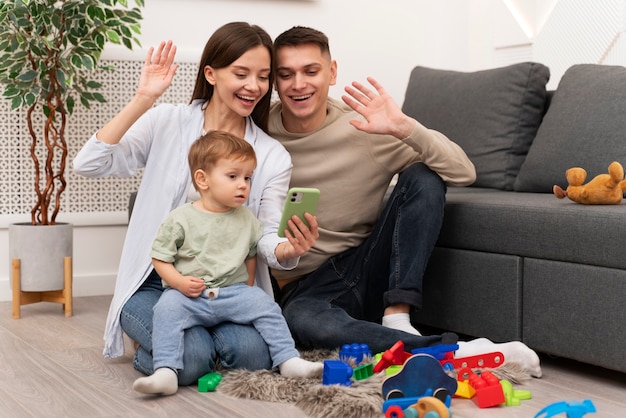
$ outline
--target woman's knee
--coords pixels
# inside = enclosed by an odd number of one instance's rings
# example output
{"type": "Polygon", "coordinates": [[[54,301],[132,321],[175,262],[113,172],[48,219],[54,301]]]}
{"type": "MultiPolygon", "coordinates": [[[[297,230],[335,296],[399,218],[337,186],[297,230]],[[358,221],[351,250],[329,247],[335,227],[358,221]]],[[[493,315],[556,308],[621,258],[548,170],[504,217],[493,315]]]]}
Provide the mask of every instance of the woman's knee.
{"type": "Polygon", "coordinates": [[[183,359],[184,369],[179,372],[178,381],[181,386],[191,385],[197,383],[197,380],[205,374],[215,370],[217,360],[217,356],[214,343],[211,334],[206,328],[200,326],[196,326],[185,330],[184,336],[184,354],[183,359]]]}
{"type": "Polygon", "coordinates": [[[222,366],[226,368],[244,368],[250,370],[270,369],[272,365],[269,349],[265,341],[254,327],[250,325],[243,325],[231,323],[223,323],[218,326],[211,328],[210,332],[214,342],[216,354],[222,366]]]}
{"type": "Polygon", "coordinates": [[[162,292],[152,289],[150,290],[141,290],[137,292],[126,302],[122,308],[120,316],[120,324],[122,329],[131,339],[150,351],[152,346],[151,340],[152,336],[153,312],[153,308],[160,296],[162,292]]]}

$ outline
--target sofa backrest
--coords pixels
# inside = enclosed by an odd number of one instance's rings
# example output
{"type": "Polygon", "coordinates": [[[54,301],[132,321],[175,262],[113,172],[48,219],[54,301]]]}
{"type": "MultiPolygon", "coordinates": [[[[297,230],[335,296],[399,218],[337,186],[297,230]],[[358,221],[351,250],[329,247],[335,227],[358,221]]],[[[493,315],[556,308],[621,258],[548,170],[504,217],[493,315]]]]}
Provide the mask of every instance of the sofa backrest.
{"type": "Polygon", "coordinates": [[[476,167],[477,179],[473,186],[512,190],[517,175],[540,125],[546,106],[546,85],[549,79],[549,69],[542,64],[527,62],[500,68],[474,72],[445,71],[422,67],[415,67],[411,74],[402,110],[428,127],[442,132],[463,148],[476,167]]]}
{"type": "Polygon", "coordinates": [[[553,96],[549,107],[516,180],[514,187],[515,191],[551,193],[554,183],[566,188],[565,171],[572,167],[583,167],[587,172],[587,181],[599,174],[606,173],[611,162],[617,161],[626,166],[626,67],[590,64],[573,65],[564,73],[553,96]]]}

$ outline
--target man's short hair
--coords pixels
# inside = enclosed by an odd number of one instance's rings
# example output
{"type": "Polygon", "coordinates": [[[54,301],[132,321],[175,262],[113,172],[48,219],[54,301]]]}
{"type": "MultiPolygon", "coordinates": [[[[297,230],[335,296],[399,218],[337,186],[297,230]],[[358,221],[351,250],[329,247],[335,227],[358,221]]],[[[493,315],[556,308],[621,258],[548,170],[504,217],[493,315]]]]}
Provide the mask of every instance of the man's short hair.
{"type": "Polygon", "coordinates": [[[327,54],[330,55],[330,50],[328,37],[322,32],[312,28],[300,26],[295,26],[280,34],[274,41],[274,48],[277,52],[281,47],[290,46],[296,46],[308,44],[313,44],[318,46],[323,54],[327,54]]]}

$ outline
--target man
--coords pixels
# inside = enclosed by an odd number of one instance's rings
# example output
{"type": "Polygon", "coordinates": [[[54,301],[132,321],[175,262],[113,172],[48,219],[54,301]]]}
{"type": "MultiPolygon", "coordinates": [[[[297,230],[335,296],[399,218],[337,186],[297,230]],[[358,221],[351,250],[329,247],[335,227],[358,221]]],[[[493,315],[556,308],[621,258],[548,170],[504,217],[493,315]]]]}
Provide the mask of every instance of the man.
{"type": "MultiPolygon", "coordinates": [[[[303,347],[334,348],[351,342],[367,343],[374,352],[385,351],[400,339],[408,350],[441,343],[456,343],[456,334],[423,336],[410,324],[410,309],[420,309],[422,300],[422,277],[442,225],[446,185],[469,186],[475,179],[474,166],[460,147],[438,132],[428,129],[403,113],[377,81],[367,78],[376,92],[356,82],[346,88],[347,95],[341,97],[347,105],[328,97],[329,88],[336,83],[337,64],[331,57],[327,37],[316,29],[295,27],[279,35],[274,42],[277,63],[276,86],[281,102],[274,104],[270,112],[269,133],[286,147],[294,165],[291,182],[292,186],[320,188],[321,194],[317,214],[319,237],[313,249],[302,256],[297,267],[292,271],[272,271],[281,290],[280,303],[295,340],[303,347]],[[396,173],[400,173],[397,183],[384,207],[382,201],[390,181],[396,173]]],[[[541,375],[537,354],[521,343],[514,342],[497,345],[507,359],[520,361],[535,375],[541,375]]],[[[495,350],[495,345],[485,338],[461,344],[457,357],[495,350]]]]}

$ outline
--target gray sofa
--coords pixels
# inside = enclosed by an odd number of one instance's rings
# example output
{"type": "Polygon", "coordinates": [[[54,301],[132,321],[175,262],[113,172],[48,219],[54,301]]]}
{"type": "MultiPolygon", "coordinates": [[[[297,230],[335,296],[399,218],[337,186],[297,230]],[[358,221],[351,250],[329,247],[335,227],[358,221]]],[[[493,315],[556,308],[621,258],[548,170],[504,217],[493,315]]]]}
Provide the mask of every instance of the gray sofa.
{"type": "Polygon", "coordinates": [[[546,92],[549,69],[538,63],[523,63],[485,71],[465,73],[416,67],[411,74],[402,110],[431,128],[440,130],[464,148],[477,170],[477,181],[470,187],[448,189],[443,228],[424,278],[424,306],[414,317],[415,322],[467,336],[487,337],[495,341],[521,340],[537,351],[626,372],[626,205],[589,206],[558,199],[551,193],[554,183],[566,188],[565,169],[574,166],[585,167],[589,178],[604,172],[613,160],[626,165],[626,68],[617,66],[577,65],[568,69],[554,92],[546,92]]]}

